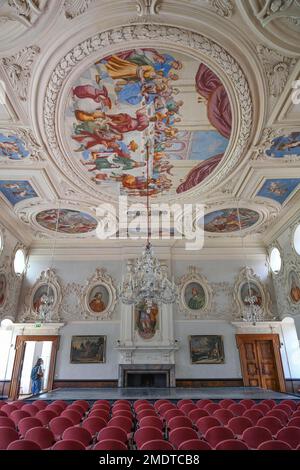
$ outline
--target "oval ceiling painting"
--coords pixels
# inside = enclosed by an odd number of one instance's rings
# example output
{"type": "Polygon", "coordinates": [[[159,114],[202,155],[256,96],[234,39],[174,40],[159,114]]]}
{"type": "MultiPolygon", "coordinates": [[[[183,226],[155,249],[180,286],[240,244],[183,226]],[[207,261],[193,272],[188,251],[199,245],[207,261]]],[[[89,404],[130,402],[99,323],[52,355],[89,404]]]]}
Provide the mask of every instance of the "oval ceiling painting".
{"type": "Polygon", "coordinates": [[[252,226],[259,221],[259,215],[256,211],[249,209],[245,208],[241,208],[238,210],[235,208],[227,208],[212,212],[204,216],[204,229],[206,232],[217,233],[229,233],[250,228],[252,226]]]}
{"type": "Polygon", "coordinates": [[[64,118],[66,142],[68,153],[80,169],[86,175],[97,185],[105,185],[106,190],[112,185],[120,187],[121,194],[136,196],[145,196],[148,182],[151,196],[170,191],[180,193],[187,191],[201,182],[213,171],[222,159],[226,150],[231,133],[232,119],[228,95],[220,79],[204,64],[187,55],[149,48],[125,50],[99,59],[74,82],[68,99],[64,118]],[[148,138],[150,142],[149,161],[149,172],[147,177],[145,144],[148,138]]]}
{"type": "Polygon", "coordinates": [[[56,226],[58,232],[69,234],[82,234],[90,232],[96,229],[97,225],[97,221],[90,215],[86,213],[78,211],[66,209],[60,209],[59,211],[56,209],[49,209],[38,213],[36,217],[36,221],[44,228],[49,230],[56,231],[56,226]],[[57,224],[58,211],[59,213],[59,219],[57,224]]]}

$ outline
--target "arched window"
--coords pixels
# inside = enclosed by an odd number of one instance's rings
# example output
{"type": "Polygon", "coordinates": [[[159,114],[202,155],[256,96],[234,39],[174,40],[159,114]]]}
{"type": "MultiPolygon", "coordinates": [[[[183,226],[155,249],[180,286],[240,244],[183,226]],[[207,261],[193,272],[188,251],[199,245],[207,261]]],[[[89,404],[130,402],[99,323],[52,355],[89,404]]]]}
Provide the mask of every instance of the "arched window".
{"type": "Polygon", "coordinates": [[[24,250],[21,248],[20,248],[16,250],[14,260],[13,267],[14,265],[14,271],[16,275],[22,275],[25,269],[26,263],[26,256],[24,250]]]}
{"type": "Polygon", "coordinates": [[[297,254],[300,255],[300,223],[296,228],[294,232],[293,241],[294,248],[297,254]]]}
{"type": "Polygon", "coordinates": [[[277,247],[273,247],[270,253],[269,258],[269,262],[272,272],[276,274],[280,272],[282,264],[282,260],[280,252],[278,248],[277,247]]]}

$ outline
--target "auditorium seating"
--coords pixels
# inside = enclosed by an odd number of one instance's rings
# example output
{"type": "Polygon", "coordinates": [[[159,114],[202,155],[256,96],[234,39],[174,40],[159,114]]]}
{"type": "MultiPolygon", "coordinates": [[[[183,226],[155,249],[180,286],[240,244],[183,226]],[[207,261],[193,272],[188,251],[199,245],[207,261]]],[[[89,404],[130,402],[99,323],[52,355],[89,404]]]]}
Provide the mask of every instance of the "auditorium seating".
{"type": "Polygon", "coordinates": [[[131,402],[127,400],[100,400],[90,403],[85,400],[77,400],[68,403],[62,400],[56,400],[51,403],[37,400],[33,403],[27,402],[0,403],[0,450],[7,450],[125,450],[130,449],[153,450],[293,450],[300,449],[300,402],[289,400],[278,401],[268,400],[255,401],[250,399],[237,401],[225,399],[219,401],[205,400],[179,400],[178,402],[167,400],[148,401],[143,399],[131,402]]]}

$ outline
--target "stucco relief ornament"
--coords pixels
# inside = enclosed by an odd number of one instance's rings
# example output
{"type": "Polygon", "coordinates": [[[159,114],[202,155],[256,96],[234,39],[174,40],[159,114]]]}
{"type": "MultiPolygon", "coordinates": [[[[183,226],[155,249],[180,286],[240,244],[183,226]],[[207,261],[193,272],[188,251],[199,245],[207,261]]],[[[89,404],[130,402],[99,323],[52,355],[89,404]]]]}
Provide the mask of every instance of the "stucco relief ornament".
{"type": "Polygon", "coordinates": [[[85,287],[84,287],[80,296],[80,302],[82,314],[85,318],[90,317],[101,320],[106,320],[111,318],[115,308],[117,300],[117,292],[112,277],[107,273],[105,269],[99,269],[97,268],[94,274],[88,279],[85,287]]]}
{"type": "Polygon", "coordinates": [[[54,269],[48,269],[47,271],[42,271],[40,276],[37,280],[34,285],[29,291],[25,298],[25,308],[23,313],[21,316],[21,321],[28,322],[26,321],[46,322],[61,321],[60,313],[60,309],[62,301],[62,290],[60,282],[56,274],[54,269]]]}
{"type": "Polygon", "coordinates": [[[39,1],[33,0],[5,0],[0,3],[0,20],[12,21],[16,21],[28,28],[34,24],[42,13],[42,9],[40,8],[39,1]]]}
{"type": "Polygon", "coordinates": [[[32,66],[37,57],[40,52],[40,48],[37,46],[30,46],[24,48],[16,54],[9,57],[5,57],[1,59],[1,63],[7,75],[10,80],[13,87],[22,101],[26,101],[28,97],[28,89],[32,71],[32,66]]]}
{"type": "Polygon", "coordinates": [[[208,0],[208,2],[212,8],[218,15],[222,17],[227,18],[231,17],[233,12],[234,6],[232,1],[230,0],[208,0]]]}
{"type": "Polygon", "coordinates": [[[72,19],[86,12],[90,5],[90,4],[94,2],[96,0],[65,0],[64,5],[65,14],[66,18],[71,19],[72,19]]]}
{"type": "Polygon", "coordinates": [[[300,4],[299,0],[265,0],[265,4],[256,15],[258,19],[264,27],[270,22],[279,18],[286,18],[293,21],[296,25],[300,23],[300,4]]]}
{"type": "Polygon", "coordinates": [[[257,45],[257,51],[258,55],[262,63],[266,73],[270,92],[271,96],[275,97],[279,96],[282,92],[290,74],[297,61],[295,58],[286,57],[280,54],[276,51],[262,45],[257,45]]]}
{"type": "Polygon", "coordinates": [[[212,307],[212,303],[213,291],[205,276],[199,273],[199,272],[195,266],[189,266],[188,273],[182,276],[177,283],[179,291],[178,303],[179,309],[187,318],[192,319],[203,318],[208,315],[212,307]]]}

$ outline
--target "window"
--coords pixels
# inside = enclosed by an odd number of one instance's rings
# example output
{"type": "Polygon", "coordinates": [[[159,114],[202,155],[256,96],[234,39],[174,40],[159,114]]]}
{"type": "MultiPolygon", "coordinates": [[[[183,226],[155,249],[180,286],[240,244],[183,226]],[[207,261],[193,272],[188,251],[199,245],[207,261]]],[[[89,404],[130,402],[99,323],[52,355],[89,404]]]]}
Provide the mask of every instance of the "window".
{"type": "Polygon", "coordinates": [[[270,253],[269,259],[270,267],[273,273],[277,274],[281,269],[282,261],[280,252],[278,248],[274,247],[273,247],[270,253]]]}
{"type": "Polygon", "coordinates": [[[293,241],[294,248],[297,254],[300,255],[300,224],[299,224],[294,232],[293,241]]]}
{"type": "Polygon", "coordinates": [[[24,270],[25,270],[26,260],[24,249],[18,248],[15,254],[14,261],[14,268],[15,274],[19,275],[23,274],[24,270]]]}

